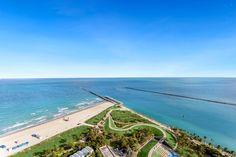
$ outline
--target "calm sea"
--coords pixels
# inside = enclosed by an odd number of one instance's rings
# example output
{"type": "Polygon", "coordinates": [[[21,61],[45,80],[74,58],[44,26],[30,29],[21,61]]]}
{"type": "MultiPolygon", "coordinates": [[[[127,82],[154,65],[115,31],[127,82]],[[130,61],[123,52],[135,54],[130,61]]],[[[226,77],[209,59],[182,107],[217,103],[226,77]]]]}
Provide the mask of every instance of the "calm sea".
{"type": "Polygon", "coordinates": [[[87,93],[80,88],[83,87],[90,89],[100,94],[110,96],[124,102],[126,106],[136,111],[144,114],[163,123],[185,129],[190,132],[195,133],[201,136],[207,136],[209,141],[232,149],[236,151],[236,106],[232,106],[200,101],[167,96],[130,90],[123,87],[134,87],[144,89],[183,95],[236,103],[236,79],[214,78],[124,78],[120,79],[42,79],[0,80],[0,134],[2,134],[22,128],[30,126],[37,123],[41,123],[45,121],[76,110],[85,108],[92,105],[100,100],[92,95],[87,93]]]}

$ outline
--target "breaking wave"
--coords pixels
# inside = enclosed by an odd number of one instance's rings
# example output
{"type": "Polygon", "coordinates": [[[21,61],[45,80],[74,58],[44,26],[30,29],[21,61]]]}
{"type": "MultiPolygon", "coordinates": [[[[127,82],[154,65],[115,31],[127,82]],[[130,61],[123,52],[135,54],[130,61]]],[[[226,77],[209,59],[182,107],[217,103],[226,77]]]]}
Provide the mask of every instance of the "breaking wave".
{"type": "Polygon", "coordinates": [[[68,114],[81,110],[94,106],[103,101],[102,99],[98,98],[97,98],[93,100],[86,99],[86,101],[83,101],[71,107],[58,107],[56,113],[51,113],[51,116],[46,108],[46,110],[40,110],[30,113],[31,117],[33,117],[33,118],[27,121],[20,122],[20,121],[8,127],[4,128],[0,130],[0,134],[11,133],[17,131],[34,126],[38,124],[40,124],[52,119],[54,119],[62,116],[68,114]],[[43,114],[44,114],[47,113],[47,115],[42,115],[43,114]],[[38,116],[38,114],[42,114],[40,115],[42,116],[38,116]]]}

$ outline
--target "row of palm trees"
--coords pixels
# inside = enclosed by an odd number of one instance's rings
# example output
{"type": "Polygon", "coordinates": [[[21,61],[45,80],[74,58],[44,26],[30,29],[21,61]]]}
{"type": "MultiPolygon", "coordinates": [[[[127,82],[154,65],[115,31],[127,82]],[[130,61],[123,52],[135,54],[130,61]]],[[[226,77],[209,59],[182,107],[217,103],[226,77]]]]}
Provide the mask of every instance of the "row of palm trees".
{"type": "Polygon", "coordinates": [[[233,155],[234,151],[229,151],[228,148],[223,148],[219,145],[215,146],[210,142],[209,143],[206,141],[212,141],[212,139],[208,140],[209,139],[205,136],[202,138],[194,133],[192,134],[186,131],[181,129],[173,128],[173,130],[175,130],[178,142],[178,146],[177,151],[180,155],[184,155],[180,153],[188,153],[186,152],[183,151],[183,148],[188,149],[188,152],[190,152],[190,154],[192,154],[194,153],[200,156],[230,156],[226,154],[228,153],[233,155]],[[222,154],[222,151],[227,152],[227,153],[222,154]]]}

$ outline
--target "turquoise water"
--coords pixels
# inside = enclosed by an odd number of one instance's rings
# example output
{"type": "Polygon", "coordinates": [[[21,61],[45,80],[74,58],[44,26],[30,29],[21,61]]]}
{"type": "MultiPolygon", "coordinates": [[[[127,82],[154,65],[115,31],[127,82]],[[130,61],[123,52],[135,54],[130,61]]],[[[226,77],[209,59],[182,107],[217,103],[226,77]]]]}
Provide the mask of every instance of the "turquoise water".
{"type": "Polygon", "coordinates": [[[90,89],[103,95],[109,95],[124,102],[126,106],[136,111],[144,114],[163,123],[181,128],[201,136],[207,136],[210,142],[217,144],[236,150],[236,106],[230,106],[180,98],[173,97],[125,89],[126,86],[145,89],[203,98],[236,103],[236,79],[214,78],[128,78],[126,79],[43,79],[21,80],[0,80],[0,135],[10,131],[29,126],[33,124],[42,122],[72,111],[87,107],[100,100],[93,96],[83,91],[80,87],[84,87],[90,89]]]}

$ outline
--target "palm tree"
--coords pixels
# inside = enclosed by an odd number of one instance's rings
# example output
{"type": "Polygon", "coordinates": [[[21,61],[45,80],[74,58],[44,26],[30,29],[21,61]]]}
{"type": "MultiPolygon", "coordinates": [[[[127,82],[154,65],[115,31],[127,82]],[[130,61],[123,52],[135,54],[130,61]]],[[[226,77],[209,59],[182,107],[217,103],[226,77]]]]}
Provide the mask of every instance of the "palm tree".
{"type": "Polygon", "coordinates": [[[66,139],[62,139],[64,138],[60,139],[59,143],[60,142],[61,143],[65,143],[66,141],[66,139]]]}
{"type": "Polygon", "coordinates": [[[224,151],[226,151],[227,153],[228,149],[227,146],[226,148],[225,146],[224,151]]]}
{"type": "Polygon", "coordinates": [[[79,137],[75,134],[73,134],[72,137],[74,141],[78,141],[79,139],[79,137]]]}

